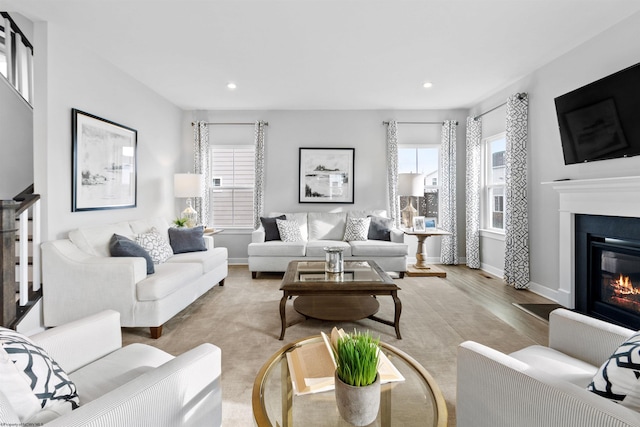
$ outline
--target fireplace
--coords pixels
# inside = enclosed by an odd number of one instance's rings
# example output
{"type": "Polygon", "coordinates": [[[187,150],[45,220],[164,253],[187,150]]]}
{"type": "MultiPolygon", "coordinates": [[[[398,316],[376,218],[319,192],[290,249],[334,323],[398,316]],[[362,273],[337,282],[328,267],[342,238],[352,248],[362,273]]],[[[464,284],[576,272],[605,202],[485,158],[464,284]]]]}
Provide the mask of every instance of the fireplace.
{"type": "Polygon", "coordinates": [[[575,215],[576,245],[575,249],[576,281],[575,310],[634,329],[640,329],[640,219],[636,218],[591,215],[575,215]]]}

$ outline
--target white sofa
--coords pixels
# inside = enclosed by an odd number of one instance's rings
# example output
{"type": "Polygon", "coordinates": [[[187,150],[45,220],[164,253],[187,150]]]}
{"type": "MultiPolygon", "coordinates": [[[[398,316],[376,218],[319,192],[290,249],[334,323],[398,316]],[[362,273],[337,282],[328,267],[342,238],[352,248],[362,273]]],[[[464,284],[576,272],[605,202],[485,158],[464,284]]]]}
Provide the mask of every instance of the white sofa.
{"type": "Polygon", "coordinates": [[[149,327],[153,337],[158,338],[162,333],[162,325],[218,283],[222,286],[228,273],[227,248],[213,248],[213,237],[204,236],[207,251],[176,254],[163,263],[155,265],[155,274],[147,275],[146,260],[140,257],[110,257],[109,242],[114,233],[133,239],[136,234],[147,233],[153,226],[168,239],[168,224],[162,217],[106,225],[82,227],[69,232],[69,238],[42,243],[43,285],[43,310],[45,326],[55,326],[108,309],[120,311],[122,327],[149,327]]]}
{"type": "Polygon", "coordinates": [[[458,427],[515,427],[575,427],[640,426],[640,413],[586,390],[599,368],[625,340],[637,332],[563,309],[558,309],[551,312],[549,327],[549,346],[531,346],[508,355],[469,340],[458,347],[457,370],[457,397],[456,410],[458,427]]]}
{"type": "Polygon", "coordinates": [[[220,426],[222,401],[220,384],[221,372],[221,349],[211,344],[205,343],[176,357],[154,347],[142,344],[133,344],[123,347],[118,313],[114,311],[106,311],[57,327],[29,337],[55,360],[75,384],[80,402],[80,407],[51,420],[53,413],[45,410],[35,414],[30,420],[21,420],[5,395],[0,392],[0,426],[45,425],[49,427],[86,426],[147,426],[151,427],[196,426],[220,426]]]}
{"type": "Polygon", "coordinates": [[[348,216],[359,218],[370,216],[386,217],[386,211],[349,211],[347,212],[311,212],[289,213],[271,213],[267,217],[276,217],[284,214],[287,220],[296,220],[299,225],[303,242],[265,241],[265,229],[261,226],[252,233],[252,242],[248,247],[248,265],[254,279],[258,272],[285,272],[290,260],[325,260],[324,246],[343,247],[343,255],[345,260],[373,260],[386,272],[398,272],[402,278],[406,270],[408,250],[408,245],[404,243],[404,233],[396,228],[391,229],[390,236],[391,241],[376,240],[356,241],[347,242],[343,241],[348,216]]]}

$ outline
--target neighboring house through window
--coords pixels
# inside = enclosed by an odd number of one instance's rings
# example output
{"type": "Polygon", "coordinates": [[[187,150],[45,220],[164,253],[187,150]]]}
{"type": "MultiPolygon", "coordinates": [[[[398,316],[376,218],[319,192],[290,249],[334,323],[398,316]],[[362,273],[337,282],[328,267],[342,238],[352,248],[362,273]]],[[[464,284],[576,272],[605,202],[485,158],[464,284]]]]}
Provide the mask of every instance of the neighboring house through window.
{"type": "MultiPolygon", "coordinates": [[[[420,173],[425,175],[425,186],[424,197],[418,197],[418,215],[438,219],[439,215],[439,146],[431,144],[417,145],[404,145],[400,144],[398,148],[398,173],[420,173]]],[[[400,209],[403,209],[409,202],[409,197],[400,197],[400,209]]]]}
{"type": "Polygon", "coordinates": [[[505,132],[483,139],[484,154],[483,169],[483,197],[482,199],[483,211],[482,220],[483,228],[488,229],[493,231],[504,232],[504,208],[505,186],[505,160],[506,138],[505,132]]]}
{"type": "Polygon", "coordinates": [[[255,179],[255,149],[253,145],[242,145],[228,146],[216,145],[211,147],[211,175],[212,179],[209,185],[212,191],[211,204],[212,220],[215,228],[247,228],[252,229],[254,224],[253,215],[253,203],[255,179]]]}

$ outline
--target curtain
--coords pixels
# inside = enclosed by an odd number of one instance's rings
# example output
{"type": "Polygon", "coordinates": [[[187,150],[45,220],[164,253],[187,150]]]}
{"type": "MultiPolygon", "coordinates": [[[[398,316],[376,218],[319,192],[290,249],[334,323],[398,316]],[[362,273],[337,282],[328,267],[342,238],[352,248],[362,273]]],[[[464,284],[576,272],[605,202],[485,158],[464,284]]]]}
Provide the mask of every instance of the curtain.
{"type": "Polygon", "coordinates": [[[394,221],[395,227],[400,227],[400,211],[399,198],[397,193],[398,171],[398,148],[397,125],[396,121],[390,121],[387,127],[387,168],[388,186],[389,208],[389,215],[394,221]]]}
{"type": "Polygon", "coordinates": [[[200,197],[195,198],[195,204],[194,208],[197,213],[199,222],[206,226],[210,218],[209,202],[210,196],[209,186],[210,182],[209,134],[207,122],[201,121],[196,121],[193,126],[194,136],[194,173],[203,175],[204,181],[202,192],[200,197]]]}
{"type": "Polygon", "coordinates": [[[254,196],[254,228],[257,229],[260,225],[260,216],[264,216],[264,182],[265,168],[264,159],[265,143],[264,138],[265,122],[257,121],[255,124],[255,173],[254,196]]]}
{"type": "Polygon", "coordinates": [[[480,202],[481,156],[482,118],[467,117],[466,126],[466,263],[468,267],[475,269],[480,268],[480,238],[479,234],[480,224],[480,202]]]}
{"type": "Polygon", "coordinates": [[[451,235],[442,237],[441,254],[441,264],[458,264],[457,243],[456,206],[456,129],[457,121],[444,121],[442,126],[441,143],[441,159],[440,164],[441,174],[441,195],[440,199],[441,207],[441,213],[440,228],[451,233],[451,235]]]}
{"type": "Polygon", "coordinates": [[[506,111],[506,140],[505,163],[505,256],[504,277],[507,284],[519,289],[523,289],[529,287],[529,246],[528,223],[527,180],[527,139],[528,117],[528,101],[527,94],[516,94],[508,97],[506,111]]]}

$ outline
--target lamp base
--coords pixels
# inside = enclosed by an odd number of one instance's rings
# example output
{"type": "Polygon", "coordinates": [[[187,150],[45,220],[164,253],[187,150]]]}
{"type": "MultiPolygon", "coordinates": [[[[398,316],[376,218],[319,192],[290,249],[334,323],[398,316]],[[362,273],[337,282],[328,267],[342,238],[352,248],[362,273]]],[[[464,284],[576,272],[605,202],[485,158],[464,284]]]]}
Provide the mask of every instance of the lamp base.
{"type": "Polygon", "coordinates": [[[191,199],[187,199],[187,206],[183,212],[181,214],[182,218],[184,218],[187,220],[185,225],[190,228],[195,227],[197,223],[197,212],[193,209],[191,199]]]}
{"type": "Polygon", "coordinates": [[[413,228],[413,218],[417,215],[418,211],[413,206],[411,197],[408,204],[401,212],[401,219],[402,225],[406,228],[413,228]]]}

